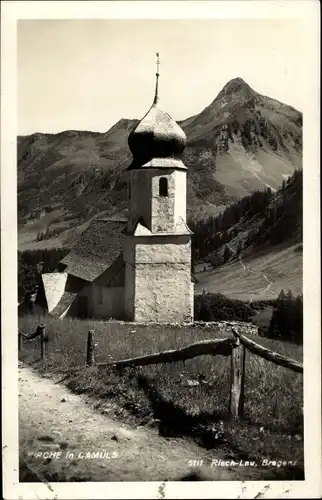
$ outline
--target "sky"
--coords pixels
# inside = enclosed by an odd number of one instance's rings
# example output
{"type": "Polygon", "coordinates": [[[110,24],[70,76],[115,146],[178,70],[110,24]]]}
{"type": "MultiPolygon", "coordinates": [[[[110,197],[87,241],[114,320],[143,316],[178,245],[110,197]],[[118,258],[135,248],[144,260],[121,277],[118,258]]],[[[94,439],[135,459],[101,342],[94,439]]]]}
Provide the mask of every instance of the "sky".
{"type": "Polygon", "coordinates": [[[71,129],[105,132],[121,118],[142,118],[152,103],[155,88],[156,52],[160,54],[159,96],[163,107],[176,120],[184,119],[200,112],[213,101],[224,85],[233,78],[241,77],[256,91],[303,110],[305,96],[301,84],[301,63],[304,57],[304,29],[299,19],[271,19],[153,20],[90,20],[19,20],[17,31],[18,69],[18,134],[24,135],[36,132],[55,133],[71,129]]]}

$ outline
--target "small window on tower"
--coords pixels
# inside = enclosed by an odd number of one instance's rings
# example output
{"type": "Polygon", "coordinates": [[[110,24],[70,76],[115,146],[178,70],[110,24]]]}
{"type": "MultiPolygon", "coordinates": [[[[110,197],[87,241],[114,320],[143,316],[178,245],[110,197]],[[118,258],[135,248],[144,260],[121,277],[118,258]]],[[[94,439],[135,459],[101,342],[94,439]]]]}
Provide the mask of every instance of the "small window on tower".
{"type": "Polygon", "coordinates": [[[164,197],[168,196],[168,182],[166,178],[162,177],[161,177],[159,181],[159,195],[164,197]]]}

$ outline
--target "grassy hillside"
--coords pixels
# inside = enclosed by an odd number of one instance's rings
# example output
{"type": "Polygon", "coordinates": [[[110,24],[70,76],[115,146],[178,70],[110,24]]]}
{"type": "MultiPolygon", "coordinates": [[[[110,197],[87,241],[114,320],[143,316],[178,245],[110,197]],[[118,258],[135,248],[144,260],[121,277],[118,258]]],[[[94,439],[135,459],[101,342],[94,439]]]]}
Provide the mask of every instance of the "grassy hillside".
{"type": "Polygon", "coordinates": [[[277,298],[281,290],[291,290],[295,295],[302,294],[302,270],[303,260],[301,244],[297,244],[289,247],[278,246],[270,251],[261,254],[257,254],[229,262],[218,268],[205,271],[196,274],[198,282],[195,286],[195,290],[197,294],[204,291],[216,293],[221,293],[233,299],[238,299],[246,301],[268,300],[277,298]]]}
{"type": "Polygon", "coordinates": [[[196,288],[197,293],[207,292],[224,293],[229,297],[244,300],[266,300],[276,298],[281,290],[290,290],[297,295],[302,292],[302,171],[295,171],[275,194],[269,189],[251,194],[226,208],[224,212],[217,217],[195,224],[193,240],[196,277],[198,281],[196,288]]]}

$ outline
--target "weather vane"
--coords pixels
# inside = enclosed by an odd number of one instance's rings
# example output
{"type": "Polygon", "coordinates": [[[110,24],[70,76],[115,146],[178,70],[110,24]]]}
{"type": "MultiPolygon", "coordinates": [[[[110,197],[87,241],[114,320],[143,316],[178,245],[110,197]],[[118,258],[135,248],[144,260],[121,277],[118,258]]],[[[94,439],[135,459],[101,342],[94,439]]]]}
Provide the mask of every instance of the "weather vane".
{"type": "Polygon", "coordinates": [[[156,53],[157,59],[157,76],[159,76],[159,68],[160,64],[159,53],[156,53]]]}

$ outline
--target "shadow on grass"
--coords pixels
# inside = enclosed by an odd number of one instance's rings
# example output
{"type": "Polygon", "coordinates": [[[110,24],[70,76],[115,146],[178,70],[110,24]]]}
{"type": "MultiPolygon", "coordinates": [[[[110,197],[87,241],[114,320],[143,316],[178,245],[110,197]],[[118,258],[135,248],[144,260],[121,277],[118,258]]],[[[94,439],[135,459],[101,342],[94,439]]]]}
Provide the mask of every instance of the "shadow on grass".
{"type": "Polygon", "coordinates": [[[225,437],[219,425],[217,427],[216,423],[228,419],[227,415],[214,412],[211,414],[202,413],[196,416],[190,415],[172,401],[167,401],[161,393],[152,385],[150,380],[145,376],[140,374],[137,378],[138,384],[150,402],[155,420],[159,420],[159,434],[165,437],[180,437],[187,436],[192,437],[201,445],[207,449],[213,449],[225,443],[225,437]]]}
{"type": "MultiPolygon", "coordinates": [[[[190,415],[183,409],[171,401],[167,401],[163,395],[159,392],[147,376],[139,374],[137,378],[138,385],[143,391],[151,405],[154,417],[159,421],[159,434],[165,437],[191,437],[200,445],[208,450],[220,447],[229,450],[229,454],[233,454],[235,459],[240,459],[249,460],[250,456],[250,449],[246,450],[238,445],[238,440],[233,439],[229,429],[234,424],[230,424],[229,419],[229,414],[216,412],[208,413],[201,413],[198,415],[190,415]]],[[[304,468],[300,465],[267,470],[263,472],[262,480],[304,480],[304,468]]],[[[239,422],[239,426],[247,426],[252,433],[257,424],[253,425],[251,419],[247,418],[239,422]]],[[[196,481],[204,479],[197,474],[192,473],[178,480],[196,481]]],[[[254,455],[259,459],[259,455],[255,451],[254,455]]]]}

